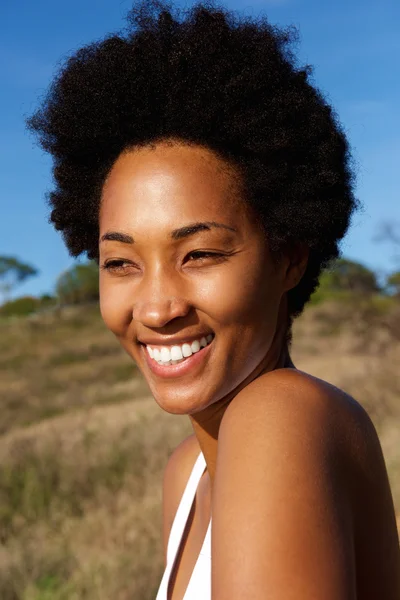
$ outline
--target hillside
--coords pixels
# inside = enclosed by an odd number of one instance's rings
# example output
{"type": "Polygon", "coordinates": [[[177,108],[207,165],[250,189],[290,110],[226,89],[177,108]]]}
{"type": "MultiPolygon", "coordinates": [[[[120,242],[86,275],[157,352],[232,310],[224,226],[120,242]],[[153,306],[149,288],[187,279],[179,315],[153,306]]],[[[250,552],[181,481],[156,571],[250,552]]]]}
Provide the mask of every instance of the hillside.
{"type": "MultiPolygon", "coordinates": [[[[154,600],[162,569],[161,534],[161,485],[163,468],[171,451],[191,430],[188,418],[165,414],[152,399],[143,378],[100,319],[98,307],[93,305],[35,317],[0,322],[0,388],[2,407],[0,430],[0,599],[5,600],[129,600],[154,600]]],[[[396,370],[400,357],[400,342],[390,337],[390,330],[378,327],[360,331],[353,319],[342,320],[342,306],[325,304],[308,309],[295,325],[292,357],[298,368],[331,382],[349,392],[367,409],[378,429],[388,469],[397,511],[400,515],[400,382],[396,370]]]]}

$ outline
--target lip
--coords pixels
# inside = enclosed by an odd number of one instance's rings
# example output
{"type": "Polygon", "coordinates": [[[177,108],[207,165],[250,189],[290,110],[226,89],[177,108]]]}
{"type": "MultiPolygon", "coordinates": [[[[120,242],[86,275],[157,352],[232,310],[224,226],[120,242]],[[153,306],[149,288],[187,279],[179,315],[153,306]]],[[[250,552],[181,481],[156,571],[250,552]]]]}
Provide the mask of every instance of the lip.
{"type": "Polygon", "coordinates": [[[155,360],[150,357],[144,345],[141,346],[141,350],[144,355],[146,363],[151,371],[156,375],[163,378],[174,378],[186,375],[190,371],[198,370],[200,366],[204,364],[204,361],[210,353],[210,349],[214,342],[214,339],[206,346],[202,348],[196,353],[193,354],[184,361],[174,365],[166,365],[166,366],[158,364],[155,360]]]}

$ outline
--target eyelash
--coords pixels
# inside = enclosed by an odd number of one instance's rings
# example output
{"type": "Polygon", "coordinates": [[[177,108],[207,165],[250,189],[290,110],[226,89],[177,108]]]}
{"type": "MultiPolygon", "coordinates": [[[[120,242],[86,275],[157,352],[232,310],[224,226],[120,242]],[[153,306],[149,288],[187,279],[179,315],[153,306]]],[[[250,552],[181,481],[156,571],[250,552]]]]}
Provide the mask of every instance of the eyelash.
{"type": "MultiPolygon", "coordinates": [[[[127,262],[121,259],[119,260],[111,260],[100,266],[102,270],[111,272],[113,271],[124,270],[123,264],[127,262]]],[[[200,260],[209,257],[214,257],[215,259],[224,260],[227,256],[221,253],[210,252],[194,251],[190,253],[189,252],[188,256],[197,255],[201,255],[201,258],[195,260],[200,260]]]]}

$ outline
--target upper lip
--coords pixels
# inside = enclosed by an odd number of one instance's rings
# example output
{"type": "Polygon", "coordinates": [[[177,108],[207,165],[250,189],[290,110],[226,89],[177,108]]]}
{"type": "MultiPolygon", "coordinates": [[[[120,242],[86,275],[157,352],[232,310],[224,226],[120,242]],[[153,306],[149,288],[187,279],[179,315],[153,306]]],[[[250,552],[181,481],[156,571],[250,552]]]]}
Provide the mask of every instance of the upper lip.
{"type": "Polygon", "coordinates": [[[191,335],[181,336],[177,337],[151,338],[144,338],[138,337],[138,340],[140,343],[152,346],[167,346],[180,345],[184,343],[189,343],[195,340],[198,340],[209,335],[215,335],[211,332],[206,333],[202,333],[191,335]]]}

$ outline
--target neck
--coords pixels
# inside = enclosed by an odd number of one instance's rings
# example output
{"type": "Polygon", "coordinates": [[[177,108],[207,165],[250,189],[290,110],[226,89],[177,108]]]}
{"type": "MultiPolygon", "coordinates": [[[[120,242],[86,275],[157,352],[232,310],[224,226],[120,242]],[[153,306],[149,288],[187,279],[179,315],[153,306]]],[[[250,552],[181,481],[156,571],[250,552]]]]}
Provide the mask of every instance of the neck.
{"type": "Polygon", "coordinates": [[[189,415],[193,429],[206,462],[207,466],[206,476],[209,478],[210,488],[212,490],[214,482],[216,467],[219,429],[225,412],[233,398],[237,395],[240,390],[247,386],[250,382],[264,374],[277,369],[284,368],[296,368],[290,356],[288,345],[286,339],[286,319],[283,319],[276,331],[270,352],[264,361],[241,384],[225,397],[209,406],[205,410],[200,413],[189,415]]]}

